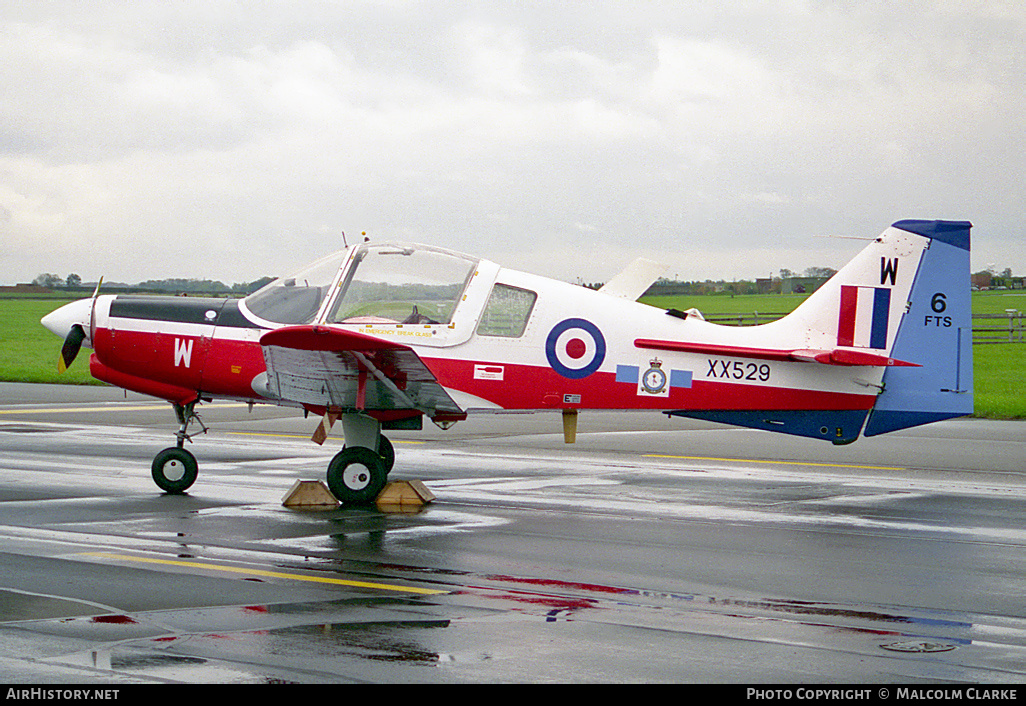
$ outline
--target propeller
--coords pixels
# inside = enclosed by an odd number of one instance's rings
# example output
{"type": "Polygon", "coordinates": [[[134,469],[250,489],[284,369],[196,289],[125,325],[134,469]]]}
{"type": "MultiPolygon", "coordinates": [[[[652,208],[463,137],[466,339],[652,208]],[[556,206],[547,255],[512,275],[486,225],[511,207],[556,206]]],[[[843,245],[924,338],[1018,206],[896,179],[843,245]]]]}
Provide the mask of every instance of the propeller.
{"type": "Polygon", "coordinates": [[[70,328],[60,352],[58,363],[58,372],[63,373],[68,369],[78,354],[82,344],[86,336],[84,329],[80,324],[74,324],[70,328]]]}

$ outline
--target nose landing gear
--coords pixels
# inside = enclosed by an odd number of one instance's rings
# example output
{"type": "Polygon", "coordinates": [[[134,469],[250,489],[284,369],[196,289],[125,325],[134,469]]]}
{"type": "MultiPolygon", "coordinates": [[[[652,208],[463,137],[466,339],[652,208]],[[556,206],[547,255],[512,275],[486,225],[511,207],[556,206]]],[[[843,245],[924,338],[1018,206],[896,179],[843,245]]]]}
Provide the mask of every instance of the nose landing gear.
{"type": "Polygon", "coordinates": [[[184,449],[184,443],[194,436],[186,432],[193,419],[202,427],[201,434],[209,431],[195,411],[196,401],[185,405],[172,404],[179,422],[179,429],[176,433],[177,445],[163,450],[157,454],[152,463],[151,474],[156,485],[168,494],[182,494],[196,481],[198,473],[198,462],[192,453],[184,449]]]}

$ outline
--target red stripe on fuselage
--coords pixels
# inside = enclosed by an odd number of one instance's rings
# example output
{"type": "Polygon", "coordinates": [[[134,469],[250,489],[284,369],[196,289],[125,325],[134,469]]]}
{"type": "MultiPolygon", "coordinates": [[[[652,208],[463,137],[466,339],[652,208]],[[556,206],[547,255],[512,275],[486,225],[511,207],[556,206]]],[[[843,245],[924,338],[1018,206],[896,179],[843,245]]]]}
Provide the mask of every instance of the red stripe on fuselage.
{"type": "MultiPolygon", "coordinates": [[[[455,359],[422,357],[442,386],[472,395],[508,410],[559,409],[755,410],[790,409],[830,410],[871,409],[876,395],[862,395],[694,379],[690,388],[671,388],[669,396],[639,395],[637,384],[618,382],[613,372],[598,372],[579,380],[565,378],[549,367],[455,359]],[[503,379],[475,379],[475,366],[502,367],[503,379]]],[[[94,341],[97,358],[110,369],[178,388],[201,390],[204,396],[249,399],[260,399],[251,387],[253,379],[265,371],[263,352],[259,342],[162,333],[97,329],[94,341]]]]}
{"type": "Polygon", "coordinates": [[[215,396],[236,397],[256,397],[251,385],[254,378],[266,371],[265,361],[262,348],[258,342],[213,338],[208,348],[206,364],[202,374],[202,390],[215,396]]]}
{"type": "Polygon", "coordinates": [[[201,374],[205,363],[209,337],[195,336],[166,333],[98,328],[93,338],[94,350],[100,362],[109,368],[126,374],[196,390],[200,388],[201,374]]]}

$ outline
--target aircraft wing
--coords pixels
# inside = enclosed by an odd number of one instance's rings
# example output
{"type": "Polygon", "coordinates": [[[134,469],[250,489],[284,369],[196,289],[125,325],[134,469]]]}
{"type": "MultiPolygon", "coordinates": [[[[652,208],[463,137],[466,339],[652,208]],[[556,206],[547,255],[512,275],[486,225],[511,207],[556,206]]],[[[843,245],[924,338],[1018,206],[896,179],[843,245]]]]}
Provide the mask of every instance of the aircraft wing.
{"type": "Polygon", "coordinates": [[[464,413],[443,388],[426,365],[410,347],[356,332],[323,326],[290,326],[268,332],[261,337],[270,393],[283,399],[326,409],[380,411],[417,410],[432,418],[462,418],[464,413]]]}

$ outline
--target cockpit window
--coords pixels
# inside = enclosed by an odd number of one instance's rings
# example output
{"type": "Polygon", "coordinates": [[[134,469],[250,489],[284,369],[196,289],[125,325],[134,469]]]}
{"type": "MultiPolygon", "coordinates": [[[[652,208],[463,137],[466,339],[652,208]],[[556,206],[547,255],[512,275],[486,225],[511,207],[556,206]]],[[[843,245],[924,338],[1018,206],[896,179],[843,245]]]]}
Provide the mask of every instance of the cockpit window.
{"type": "Polygon", "coordinates": [[[313,321],[342,263],[347,255],[347,251],[340,251],[318,261],[296,275],[276,280],[244,299],[245,308],[254,315],[266,321],[283,324],[305,324],[313,321]]]}
{"type": "Polygon", "coordinates": [[[492,291],[477,330],[478,335],[486,336],[519,337],[523,335],[537,296],[535,292],[502,284],[496,284],[492,291]]]}
{"type": "Polygon", "coordinates": [[[328,319],[332,323],[382,324],[392,323],[419,324],[448,324],[477,266],[477,261],[456,254],[421,246],[363,245],[357,253],[328,319]]]}

